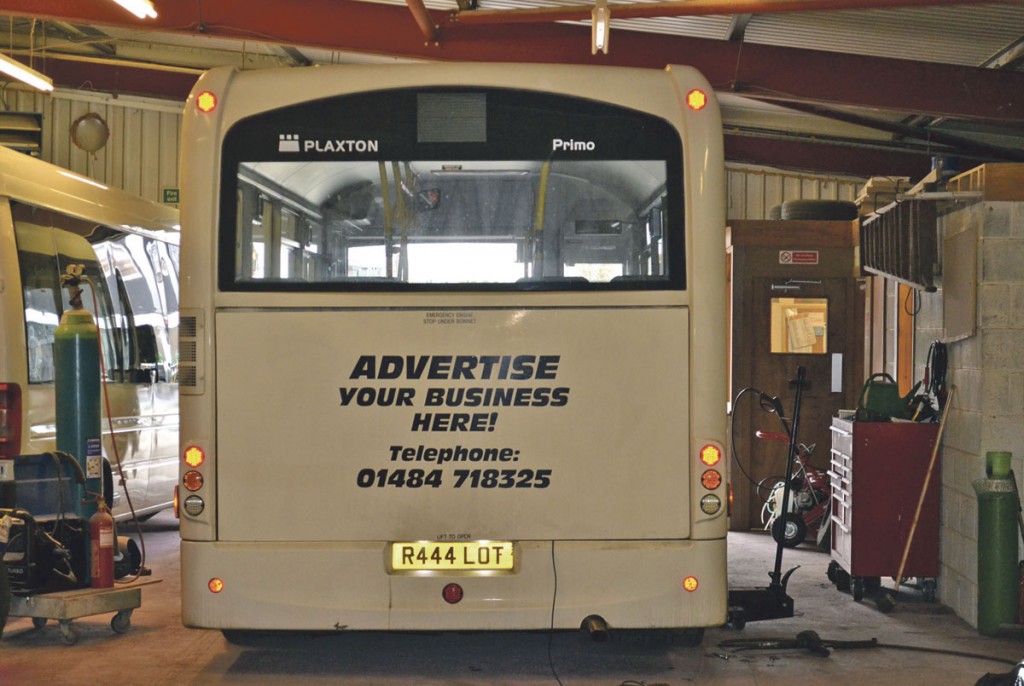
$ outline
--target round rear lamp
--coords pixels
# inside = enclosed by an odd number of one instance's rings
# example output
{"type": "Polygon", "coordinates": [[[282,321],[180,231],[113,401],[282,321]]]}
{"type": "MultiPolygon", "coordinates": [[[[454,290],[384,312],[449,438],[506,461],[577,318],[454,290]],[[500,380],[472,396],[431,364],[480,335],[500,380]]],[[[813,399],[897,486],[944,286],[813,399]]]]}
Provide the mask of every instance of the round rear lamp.
{"type": "Polygon", "coordinates": [[[190,495],[184,500],[183,509],[188,515],[197,516],[202,513],[205,507],[205,502],[199,495],[190,495]]]}
{"type": "Polygon", "coordinates": [[[461,601],[464,596],[464,592],[461,586],[456,583],[449,583],[442,589],[442,596],[447,603],[451,604],[455,604],[461,601]]]}
{"type": "Polygon", "coordinates": [[[190,470],[183,475],[182,480],[186,489],[193,492],[199,490],[203,485],[204,479],[201,473],[194,470],[190,470]]]}

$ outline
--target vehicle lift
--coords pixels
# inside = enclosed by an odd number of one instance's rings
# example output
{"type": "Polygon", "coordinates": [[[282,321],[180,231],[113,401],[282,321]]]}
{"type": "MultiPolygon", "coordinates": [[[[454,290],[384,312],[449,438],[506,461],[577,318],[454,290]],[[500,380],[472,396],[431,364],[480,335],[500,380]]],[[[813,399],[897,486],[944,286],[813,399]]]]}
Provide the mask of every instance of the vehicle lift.
{"type": "MultiPolygon", "coordinates": [[[[800,567],[794,567],[783,575],[781,571],[784,546],[784,537],[780,537],[776,542],[776,553],[773,571],[768,574],[772,582],[766,588],[730,588],[728,599],[728,622],[735,630],[742,630],[747,622],[794,617],[794,602],[787,592],[787,587],[790,576],[800,567]]],[[[796,379],[789,383],[796,388],[792,424],[789,428],[789,443],[785,474],[791,475],[797,451],[797,440],[802,393],[805,385],[805,367],[798,366],[796,379]]],[[[791,493],[791,479],[786,476],[780,512],[788,512],[791,493]]],[[[775,404],[777,414],[782,417],[781,406],[776,399],[775,404]]]]}

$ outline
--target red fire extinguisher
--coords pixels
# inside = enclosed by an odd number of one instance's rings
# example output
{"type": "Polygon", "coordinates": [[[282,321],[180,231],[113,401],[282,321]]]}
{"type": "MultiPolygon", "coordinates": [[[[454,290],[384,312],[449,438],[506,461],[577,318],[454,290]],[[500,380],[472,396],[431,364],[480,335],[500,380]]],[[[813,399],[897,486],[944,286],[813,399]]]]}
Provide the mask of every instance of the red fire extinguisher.
{"type": "Polygon", "coordinates": [[[96,588],[113,588],[114,552],[114,521],[104,501],[101,498],[97,510],[89,520],[90,526],[91,556],[90,560],[91,572],[91,587],[96,588]]]}

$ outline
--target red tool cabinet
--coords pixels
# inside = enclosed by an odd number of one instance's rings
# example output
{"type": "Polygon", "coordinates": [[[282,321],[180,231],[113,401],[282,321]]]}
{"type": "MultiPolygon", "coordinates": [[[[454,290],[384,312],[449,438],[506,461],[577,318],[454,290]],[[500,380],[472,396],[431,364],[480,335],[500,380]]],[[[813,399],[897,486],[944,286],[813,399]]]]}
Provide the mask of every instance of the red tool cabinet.
{"type": "MultiPolygon", "coordinates": [[[[861,600],[864,590],[876,590],[881,577],[894,577],[898,574],[927,473],[938,431],[938,423],[864,422],[834,417],[832,425],[832,443],[830,467],[832,494],[831,528],[832,532],[830,578],[841,587],[844,573],[849,575],[855,600],[861,600]]],[[[940,463],[936,460],[902,575],[927,581],[922,588],[934,599],[935,578],[939,571],[939,533],[940,463]]]]}

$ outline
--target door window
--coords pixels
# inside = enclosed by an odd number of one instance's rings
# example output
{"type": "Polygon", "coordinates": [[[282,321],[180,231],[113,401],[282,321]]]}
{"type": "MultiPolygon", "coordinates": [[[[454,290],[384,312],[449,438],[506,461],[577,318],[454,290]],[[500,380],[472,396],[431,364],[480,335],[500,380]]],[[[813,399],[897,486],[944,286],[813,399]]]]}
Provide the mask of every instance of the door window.
{"type": "Polygon", "coordinates": [[[772,353],[789,354],[827,354],[828,299],[824,298],[772,298],[770,311],[771,321],[770,333],[772,353]]]}

